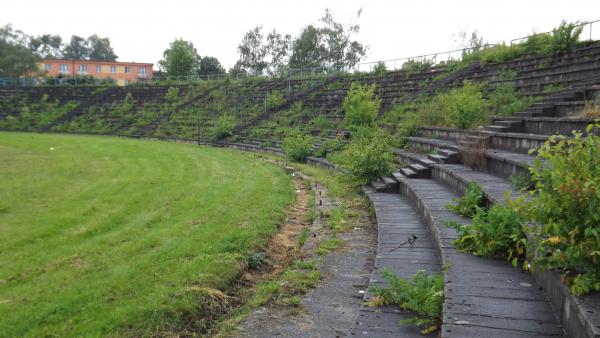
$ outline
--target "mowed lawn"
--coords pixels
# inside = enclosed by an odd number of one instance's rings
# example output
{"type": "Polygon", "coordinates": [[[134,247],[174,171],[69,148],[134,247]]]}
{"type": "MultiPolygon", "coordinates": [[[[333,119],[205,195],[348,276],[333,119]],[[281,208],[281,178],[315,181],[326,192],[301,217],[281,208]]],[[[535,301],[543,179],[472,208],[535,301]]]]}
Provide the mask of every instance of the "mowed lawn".
{"type": "Polygon", "coordinates": [[[101,137],[23,133],[0,133],[0,336],[12,337],[71,336],[144,336],[178,330],[190,316],[203,316],[198,311],[198,287],[209,287],[225,290],[235,282],[246,253],[265,242],[285,216],[285,208],[295,200],[292,180],[279,168],[253,159],[250,155],[226,150],[166,142],[101,137]]]}

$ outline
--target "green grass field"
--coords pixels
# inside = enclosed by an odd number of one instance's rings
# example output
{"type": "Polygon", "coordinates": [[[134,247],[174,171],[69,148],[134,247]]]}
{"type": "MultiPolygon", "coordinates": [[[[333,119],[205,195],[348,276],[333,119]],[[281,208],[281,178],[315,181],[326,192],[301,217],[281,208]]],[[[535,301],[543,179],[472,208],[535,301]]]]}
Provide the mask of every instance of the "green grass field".
{"type": "Polygon", "coordinates": [[[263,244],[285,215],[285,208],[295,200],[291,179],[281,169],[255,159],[249,155],[232,151],[165,142],[99,137],[18,133],[0,133],[0,336],[12,337],[23,336],[137,336],[177,332],[193,318],[200,318],[208,312],[199,290],[204,286],[227,290],[236,279],[247,251],[263,244]]]}

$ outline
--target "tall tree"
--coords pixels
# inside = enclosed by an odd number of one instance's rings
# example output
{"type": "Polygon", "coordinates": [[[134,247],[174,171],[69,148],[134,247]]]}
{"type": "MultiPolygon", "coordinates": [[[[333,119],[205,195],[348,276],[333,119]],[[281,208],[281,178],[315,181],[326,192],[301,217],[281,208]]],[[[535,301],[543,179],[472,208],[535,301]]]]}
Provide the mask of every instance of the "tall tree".
{"type": "MultiPolygon", "coordinates": [[[[347,69],[356,65],[366,53],[366,47],[358,41],[353,40],[353,36],[359,32],[360,28],[359,24],[348,24],[346,27],[341,23],[335,21],[333,15],[329,9],[326,9],[324,17],[320,19],[323,26],[319,29],[321,49],[325,51],[324,57],[321,61],[321,66],[332,67],[339,69],[347,69]]],[[[361,17],[362,9],[357,12],[357,19],[361,17]]]]}
{"type": "Polygon", "coordinates": [[[63,57],[67,59],[82,60],[88,59],[90,52],[86,39],[76,35],[72,35],[70,42],[63,48],[63,57]]]}
{"type": "Polygon", "coordinates": [[[87,40],[87,44],[89,52],[88,57],[91,60],[115,61],[118,57],[111,46],[109,38],[101,38],[95,34],[90,36],[87,40]]]}
{"type": "Polygon", "coordinates": [[[197,74],[199,66],[200,58],[196,50],[191,42],[181,39],[177,39],[170,43],[170,47],[163,52],[163,60],[159,61],[159,65],[165,72],[169,76],[184,76],[197,74]]]}
{"type": "MultiPolygon", "coordinates": [[[[349,69],[356,65],[366,54],[367,47],[353,38],[361,30],[358,24],[343,25],[335,20],[331,11],[327,9],[318,26],[310,25],[305,27],[297,38],[293,40],[290,35],[283,35],[274,30],[267,35],[265,40],[262,32],[262,26],[258,26],[246,33],[238,47],[239,58],[231,73],[262,74],[266,71],[269,75],[279,74],[288,67],[293,68],[322,67],[342,69],[349,69]]],[[[361,9],[357,14],[357,20],[361,16],[361,9]]]]}
{"type": "Polygon", "coordinates": [[[267,51],[264,45],[263,41],[262,26],[258,26],[246,33],[238,47],[239,58],[232,70],[235,73],[241,73],[253,75],[261,75],[268,65],[268,64],[265,58],[267,51]]]}
{"type": "Polygon", "coordinates": [[[290,49],[292,44],[291,40],[291,36],[289,34],[283,35],[279,33],[275,30],[274,30],[267,35],[266,48],[266,53],[270,58],[267,71],[271,75],[279,74],[287,67],[289,60],[290,49]]]}
{"type": "Polygon", "coordinates": [[[29,74],[37,70],[36,62],[38,61],[38,57],[28,48],[28,39],[27,35],[20,31],[14,31],[11,25],[9,24],[3,27],[0,27],[0,76],[5,77],[18,77],[29,74]]]}
{"type": "Polygon", "coordinates": [[[216,57],[206,56],[201,58],[199,65],[198,74],[200,75],[204,75],[221,74],[225,73],[225,70],[216,57]]]}
{"type": "Polygon", "coordinates": [[[62,45],[62,38],[58,35],[45,34],[36,37],[32,36],[29,39],[29,48],[37,55],[43,58],[52,58],[57,59],[62,57],[62,53],[61,49],[62,45]]]}
{"type": "Polygon", "coordinates": [[[299,36],[293,41],[292,53],[289,64],[290,68],[305,68],[323,66],[323,62],[326,58],[326,50],[321,40],[321,33],[319,29],[312,25],[309,25],[304,28],[299,36]]]}

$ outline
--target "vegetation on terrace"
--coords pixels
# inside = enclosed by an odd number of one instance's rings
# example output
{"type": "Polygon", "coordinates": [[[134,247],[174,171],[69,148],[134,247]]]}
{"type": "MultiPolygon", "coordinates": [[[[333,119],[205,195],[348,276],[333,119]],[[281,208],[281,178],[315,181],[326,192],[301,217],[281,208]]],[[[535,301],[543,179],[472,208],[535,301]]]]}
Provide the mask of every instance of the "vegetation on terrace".
{"type": "Polygon", "coordinates": [[[218,301],[220,292],[227,292],[238,278],[248,252],[259,249],[275,231],[285,215],[285,207],[295,200],[290,177],[277,167],[242,153],[171,143],[77,136],[0,133],[0,174],[3,184],[0,194],[0,308],[0,335],[37,337],[50,333],[62,336],[145,336],[190,330],[201,332],[219,315],[224,305],[218,301]]]}

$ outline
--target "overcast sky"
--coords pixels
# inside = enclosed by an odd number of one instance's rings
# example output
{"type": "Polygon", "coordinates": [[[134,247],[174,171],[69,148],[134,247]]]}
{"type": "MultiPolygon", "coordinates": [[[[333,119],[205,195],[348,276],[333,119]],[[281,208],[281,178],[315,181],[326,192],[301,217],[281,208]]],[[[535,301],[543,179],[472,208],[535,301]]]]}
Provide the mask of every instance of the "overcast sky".
{"type": "MultiPolygon", "coordinates": [[[[529,34],[532,30],[547,31],[558,25],[562,19],[583,21],[600,19],[600,0],[547,0],[543,1],[515,0],[488,1],[444,0],[436,1],[402,0],[391,1],[375,0],[265,0],[243,1],[239,0],[183,1],[179,0],[143,1],[110,0],[92,1],[57,0],[51,1],[9,0],[3,1],[0,11],[0,26],[8,23],[30,35],[37,35],[45,33],[58,34],[68,41],[73,33],[85,37],[95,33],[103,37],[110,37],[114,49],[120,61],[157,62],[170,41],[176,38],[192,41],[201,56],[216,56],[227,69],[237,61],[237,46],[245,32],[257,25],[263,25],[266,32],[273,29],[296,36],[304,26],[317,22],[327,7],[332,10],[337,20],[346,23],[355,21],[358,8],[364,8],[358,22],[362,28],[357,38],[369,47],[365,61],[399,58],[454,49],[456,32],[477,30],[488,42],[507,40],[529,34]]],[[[600,39],[600,22],[594,25],[594,36],[600,39]]]]}

